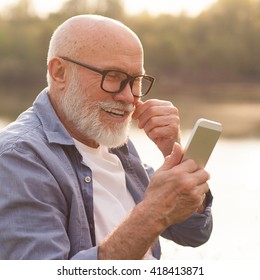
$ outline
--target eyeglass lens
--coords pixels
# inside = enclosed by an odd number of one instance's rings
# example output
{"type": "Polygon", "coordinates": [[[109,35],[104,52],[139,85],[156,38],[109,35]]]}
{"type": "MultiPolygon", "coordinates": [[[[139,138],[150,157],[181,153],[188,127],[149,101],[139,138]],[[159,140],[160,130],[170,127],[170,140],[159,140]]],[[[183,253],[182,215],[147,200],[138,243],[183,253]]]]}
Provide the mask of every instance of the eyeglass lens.
{"type": "MultiPolygon", "coordinates": [[[[126,85],[129,80],[129,78],[127,74],[123,72],[117,71],[108,71],[104,77],[103,80],[103,89],[109,92],[114,93],[121,91],[126,85]]],[[[138,96],[142,96],[146,94],[150,88],[151,86],[151,81],[140,75],[140,76],[135,77],[134,79],[130,81],[130,84],[133,95],[138,96]]]]}

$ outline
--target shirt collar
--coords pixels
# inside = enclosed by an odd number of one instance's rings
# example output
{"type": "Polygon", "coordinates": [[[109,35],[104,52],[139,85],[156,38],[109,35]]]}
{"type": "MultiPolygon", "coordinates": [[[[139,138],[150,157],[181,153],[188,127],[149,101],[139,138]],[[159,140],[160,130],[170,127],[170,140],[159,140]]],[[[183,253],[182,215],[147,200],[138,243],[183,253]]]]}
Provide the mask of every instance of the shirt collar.
{"type": "Polygon", "coordinates": [[[125,144],[123,146],[116,148],[110,148],[109,151],[114,154],[117,154],[118,156],[118,150],[121,154],[122,153],[126,156],[128,156],[129,152],[128,146],[129,145],[125,144]]]}
{"type": "Polygon", "coordinates": [[[33,108],[34,108],[36,114],[42,123],[43,129],[49,142],[52,143],[56,143],[64,145],[74,145],[73,139],[72,138],[63,125],[59,119],[50,101],[47,88],[45,88],[38,96],[33,104],[33,108]]]}

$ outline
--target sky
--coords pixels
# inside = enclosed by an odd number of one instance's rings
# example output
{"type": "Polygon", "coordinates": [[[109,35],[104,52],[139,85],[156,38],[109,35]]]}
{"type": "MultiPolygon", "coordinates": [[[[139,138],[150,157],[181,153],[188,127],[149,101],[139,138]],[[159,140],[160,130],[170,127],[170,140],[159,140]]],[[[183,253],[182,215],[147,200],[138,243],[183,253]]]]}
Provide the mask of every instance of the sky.
{"type": "MultiPolygon", "coordinates": [[[[143,11],[146,11],[152,14],[157,14],[165,12],[169,13],[178,14],[185,12],[190,15],[196,15],[200,13],[204,9],[208,7],[218,0],[139,0],[135,1],[131,0],[124,0],[125,8],[127,12],[132,14],[139,13],[143,11]]],[[[66,0],[33,0],[34,5],[36,10],[43,16],[47,14],[51,11],[52,12],[57,11],[62,4],[66,0]]],[[[0,0],[0,11],[7,5],[13,4],[19,1],[17,0],[0,0]]]]}

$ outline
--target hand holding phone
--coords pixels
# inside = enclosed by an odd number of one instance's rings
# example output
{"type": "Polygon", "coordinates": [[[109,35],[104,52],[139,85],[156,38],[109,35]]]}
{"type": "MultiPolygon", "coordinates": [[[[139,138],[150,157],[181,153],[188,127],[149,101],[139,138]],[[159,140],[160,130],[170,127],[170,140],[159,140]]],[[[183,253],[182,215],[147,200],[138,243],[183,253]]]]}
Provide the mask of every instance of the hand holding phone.
{"type": "Polygon", "coordinates": [[[221,134],[222,130],[222,126],[220,123],[205,119],[201,118],[202,119],[198,119],[191,133],[190,137],[184,150],[184,155],[182,161],[189,159],[195,160],[199,167],[203,168],[205,167],[214,148],[221,134]]]}

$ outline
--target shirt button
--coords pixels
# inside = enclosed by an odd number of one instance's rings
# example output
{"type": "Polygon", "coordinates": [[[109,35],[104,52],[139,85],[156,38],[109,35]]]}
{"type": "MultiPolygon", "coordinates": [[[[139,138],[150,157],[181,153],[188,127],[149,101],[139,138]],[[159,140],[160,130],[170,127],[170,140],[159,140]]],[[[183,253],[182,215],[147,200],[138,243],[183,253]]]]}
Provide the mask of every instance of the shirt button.
{"type": "Polygon", "coordinates": [[[91,177],[90,176],[86,176],[85,178],[85,182],[88,183],[92,182],[91,181],[91,177]]]}

